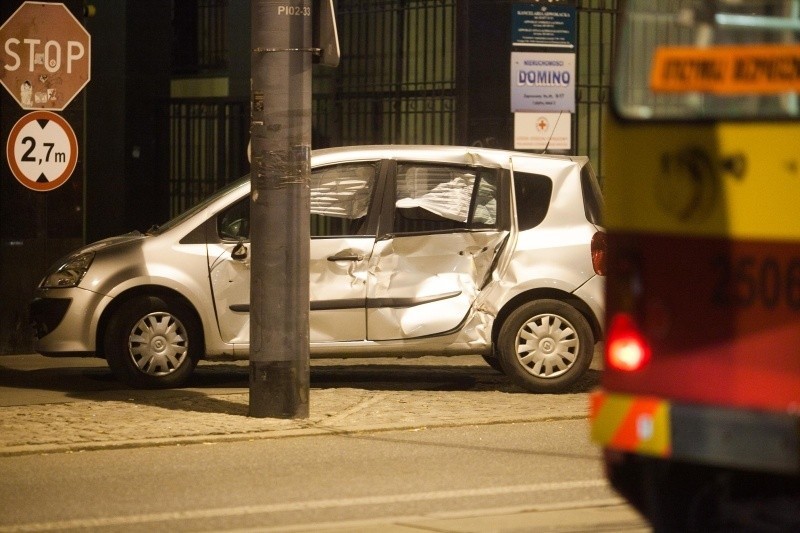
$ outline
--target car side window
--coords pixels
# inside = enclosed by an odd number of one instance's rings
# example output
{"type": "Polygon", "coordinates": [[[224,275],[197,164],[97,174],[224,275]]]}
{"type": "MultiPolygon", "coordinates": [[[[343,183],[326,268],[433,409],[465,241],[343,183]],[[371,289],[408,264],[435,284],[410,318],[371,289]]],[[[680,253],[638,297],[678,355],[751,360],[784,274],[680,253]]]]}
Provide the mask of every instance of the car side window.
{"type": "Polygon", "coordinates": [[[457,229],[480,229],[497,227],[497,173],[489,169],[412,163],[398,165],[396,191],[394,233],[408,233],[446,231],[457,229]]]}
{"type": "Polygon", "coordinates": [[[584,207],[587,220],[596,225],[602,225],[603,217],[603,199],[601,190],[593,171],[587,163],[581,170],[581,183],[584,202],[584,207]]]}
{"type": "Polygon", "coordinates": [[[219,237],[223,240],[249,240],[250,199],[248,195],[220,213],[217,218],[217,230],[219,237]]]}
{"type": "MultiPolygon", "coordinates": [[[[319,237],[354,235],[363,235],[369,205],[376,175],[376,164],[370,163],[336,165],[312,170],[310,181],[311,213],[311,237],[319,237]]],[[[217,218],[217,233],[222,240],[249,240],[250,220],[250,200],[249,195],[222,211],[217,218]]]]}
{"type": "Polygon", "coordinates": [[[470,229],[491,228],[497,228],[498,178],[497,174],[493,172],[484,171],[479,174],[479,179],[476,187],[475,196],[475,200],[472,205],[469,222],[470,229]]]}
{"type": "Polygon", "coordinates": [[[310,184],[311,218],[310,225],[312,237],[330,237],[352,235],[363,235],[366,228],[367,215],[375,180],[377,164],[373,163],[359,163],[355,164],[345,164],[323,167],[312,170],[310,184]]]}
{"type": "Polygon", "coordinates": [[[514,182],[518,224],[520,231],[531,229],[539,225],[545,218],[549,208],[553,187],[551,179],[543,175],[514,171],[514,182]]]}

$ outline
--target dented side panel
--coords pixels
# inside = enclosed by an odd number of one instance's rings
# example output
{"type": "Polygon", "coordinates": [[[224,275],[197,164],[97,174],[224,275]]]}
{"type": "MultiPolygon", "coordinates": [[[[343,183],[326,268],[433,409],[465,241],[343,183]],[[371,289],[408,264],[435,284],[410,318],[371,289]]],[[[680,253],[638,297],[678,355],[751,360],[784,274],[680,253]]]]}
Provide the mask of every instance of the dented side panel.
{"type": "MultiPolygon", "coordinates": [[[[365,308],[367,267],[374,241],[374,237],[351,237],[330,239],[312,239],[310,247],[310,341],[317,342],[357,341],[366,339],[366,327],[365,308]]],[[[248,350],[250,319],[249,311],[250,293],[250,277],[249,260],[243,262],[230,259],[230,252],[235,243],[209,245],[210,261],[215,258],[211,266],[211,277],[221,334],[226,341],[236,343],[237,352],[248,350]]]]}
{"type": "Polygon", "coordinates": [[[349,237],[343,238],[312,239],[310,257],[310,341],[315,342],[365,340],[366,336],[365,302],[367,294],[367,270],[374,242],[374,237],[349,237]]]}
{"type": "Polygon", "coordinates": [[[453,330],[463,323],[472,323],[472,307],[507,236],[508,231],[482,231],[406,236],[397,237],[377,243],[369,266],[367,322],[368,338],[375,341],[414,338],[445,333],[453,330]]]}

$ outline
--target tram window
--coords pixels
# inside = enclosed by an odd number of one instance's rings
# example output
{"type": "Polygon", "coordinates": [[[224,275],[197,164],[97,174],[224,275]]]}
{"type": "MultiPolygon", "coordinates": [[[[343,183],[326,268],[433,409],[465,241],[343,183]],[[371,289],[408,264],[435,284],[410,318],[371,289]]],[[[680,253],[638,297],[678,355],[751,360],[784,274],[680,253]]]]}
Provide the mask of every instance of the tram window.
{"type": "Polygon", "coordinates": [[[621,16],[614,84],[614,108],[623,118],[644,120],[730,119],[800,117],[800,2],[795,0],[721,0],[714,2],[704,0],[630,0],[621,16]]]}

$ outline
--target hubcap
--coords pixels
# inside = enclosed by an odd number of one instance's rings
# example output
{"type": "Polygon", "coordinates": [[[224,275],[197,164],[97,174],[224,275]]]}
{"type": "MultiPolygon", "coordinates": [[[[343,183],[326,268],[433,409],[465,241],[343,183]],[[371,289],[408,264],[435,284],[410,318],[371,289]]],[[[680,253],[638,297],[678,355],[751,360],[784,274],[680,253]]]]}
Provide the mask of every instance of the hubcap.
{"type": "Polygon", "coordinates": [[[518,359],[524,369],[531,374],[540,378],[555,378],[565,373],[574,365],[580,346],[579,339],[573,326],[562,317],[552,314],[541,314],[532,318],[521,327],[516,337],[516,351],[518,359]]]}
{"type": "Polygon", "coordinates": [[[129,352],[134,363],[140,371],[148,375],[159,376],[170,374],[176,370],[188,359],[188,335],[182,323],[174,316],[168,313],[158,312],[149,314],[138,321],[131,331],[128,344],[129,352]]]}

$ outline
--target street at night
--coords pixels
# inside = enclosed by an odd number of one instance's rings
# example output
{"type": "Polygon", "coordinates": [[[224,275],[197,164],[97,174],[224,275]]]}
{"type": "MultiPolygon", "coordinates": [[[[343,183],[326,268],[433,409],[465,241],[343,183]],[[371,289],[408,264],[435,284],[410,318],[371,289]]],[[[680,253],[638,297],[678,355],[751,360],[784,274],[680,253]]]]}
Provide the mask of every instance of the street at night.
{"type": "Polygon", "coordinates": [[[50,530],[183,531],[217,530],[316,531],[322,530],[397,531],[545,531],[648,530],[644,522],[609,488],[603,476],[599,450],[588,440],[587,392],[596,385],[600,372],[592,370],[574,392],[554,396],[522,393],[476,356],[426,357],[416,360],[319,360],[312,364],[311,415],[303,421],[247,418],[247,366],[240,363],[201,364],[188,388],[164,391],[138,391],[125,388],[115,381],[103,362],[89,359],[51,359],[29,355],[0,358],[0,496],[4,503],[0,531],[50,530]]]}

